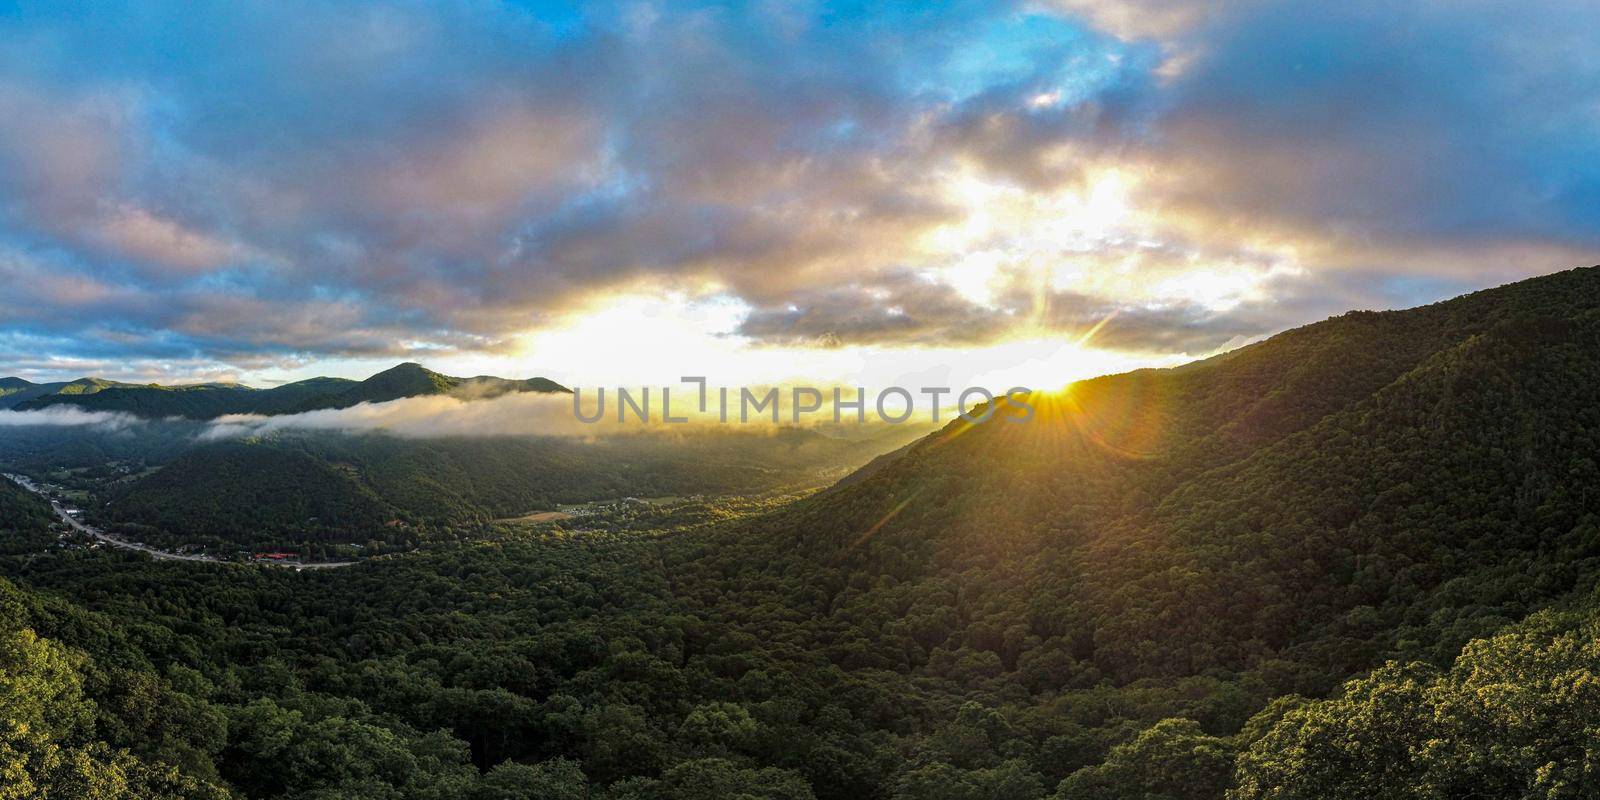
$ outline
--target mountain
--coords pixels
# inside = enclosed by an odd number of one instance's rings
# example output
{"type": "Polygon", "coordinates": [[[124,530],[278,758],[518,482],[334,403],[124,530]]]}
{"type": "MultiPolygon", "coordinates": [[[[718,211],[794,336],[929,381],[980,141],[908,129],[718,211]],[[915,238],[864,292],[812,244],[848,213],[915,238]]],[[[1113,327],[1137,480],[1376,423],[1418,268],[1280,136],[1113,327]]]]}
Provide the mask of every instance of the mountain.
{"type": "MultiPolygon", "coordinates": [[[[1551,275],[1407,311],[1344,314],[1187,367],[1112,375],[1026,398],[1032,414],[1012,403],[983,425],[953,424],[863,468],[830,488],[794,501],[713,504],[712,513],[619,530],[499,530],[480,541],[446,541],[320,573],[176,563],[60,545],[26,495],[0,496],[0,569],[4,669],[43,687],[0,708],[29,722],[7,774],[52,776],[27,754],[63,747],[92,775],[118,753],[133,778],[192,784],[182,797],[504,797],[1049,800],[1596,797],[1600,715],[1600,268],[1551,275]]],[[[393,505],[407,486],[411,510],[515,497],[515,483],[463,476],[488,450],[388,449],[390,439],[237,444],[278,449],[268,468],[335,488],[352,479],[393,505]]],[[[283,492],[305,494],[307,516],[340,503],[251,472],[271,490],[213,504],[220,514],[283,492]]],[[[627,480],[642,459],[614,449],[590,466],[596,479],[627,480]]],[[[684,448],[653,462],[669,474],[710,462],[704,451],[684,448]]],[[[192,483],[233,466],[197,463],[168,482],[192,483]]],[[[778,464],[780,449],[747,451],[778,464]]]]}
{"type": "Polygon", "coordinates": [[[316,377],[254,392],[248,399],[247,406],[250,410],[231,412],[270,415],[293,413],[325,403],[357,386],[359,382],[347,379],[330,377],[316,377]]]}
{"type": "Polygon", "coordinates": [[[12,377],[0,378],[0,408],[9,408],[19,403],[53,391],[65,384],[35,384],[20,378],[12,377]]]}
{"type": "MultiPolygon", "coordinates": [[[[1028,604],[1030,595],[1053,596],[1076,614],[1056,636],[1099,645],[1075,652],[1118,681],[1215,669],[1243,669],[1324,643],[1354,608],[1369,607],[1388,639],[1318,655],[1354,669],[1396,645],[1406,620],[1470,575],[1490,586],[1509,561],[1537,565],[1547,589],[1576,586],[1594,554],[1585,543],[1558,561],[1550,557],[1600,506],[1600,492],[1581,488],[1597,477],[1591,454],[1600,443],[1600,270],[1579,270],[1408,311],[1346,314],[1182,369],[1144,371],[1082,382],[1061,395],[1035,397],[1035,420],[1021,424],[953,425],[861,479],[789,509],[769,522],[781,543],[822,559],[909,581],[946,580],[951,564],[1010,564],[1015,578],[988,601],[977,586],[966,590],[974,603],[1028,604]]],[[[1477,613],[1512,614],[1483,598],[1477,613]]],[[[1426,637],[1409,637],[1410,648],[1434,646],[1426,637]]]]}
{"type": "Polygon", "coordinates": [[[475,376],[475,377],[460,379],[452,391],[463,396],[482,397],[492,397],[512,393],[526,392],[547,393],[571,393],[569,389],[548,379],[539,377],[520,380],[511,380],[488,376],[475,376]]]}
{"type": "Polygon", "coordinates": [[[112,493],[110,512],[125,523],[118,528],[140,539],[160,540],[162,533],[205,534],[245,547],[295,543],[322,538],[324,531],[360,531],[369,538],[381,532],[397,512],[351,470],[293,448],[264,447],[241,443],[226,443],[193,450],[144,478],[112,493]]]}
{"type": "Polygon", "coordinates": [[[178,417],[201,419],[236,413],[252,406],[257,390],[244,386],[228,384],[200,384],[176,386],[119,384],[105,387],[91,393],[62,390],[36,397],[12,406],[15,411],[31,411],[54,407],[73,407],[89,411],[105,411],[122,412],[145,417],[178,417]]]}
{"type": "Polygon", "coordinates": [[[178,417],[190,419],[211,419],[230,414],[276,415],[323,409],[343,408],[366,402],[381,402],[420,395],[447,394],[473,399],[515,392],[567,392],[565,388],[545,378],[513,380],[491,377],[456,378],[436,373],[414,363],[405,363],[360,381],[326,377],[313,378],[268,389],[257,389],[235,383],[210,383],[173,386],[127,384],[87,378],[64,384],[32,384],[17,378],[5,378],[0,390],[12,392],[0,396],[0,406],[20,411],[38,410],[55,406],[70,406],[92,411],[116,411],[144,417],[178,417]]]}
{"type": "Polygon", "coordinates": [[[97,393],[105,389],[128,385],[96,378],[82,378],[69,382],[61,382],[37,384],[15,377],[0,378],[0,409],[12,408],[18,405],[49,395],[84,396],[97,393]]]}
{"type": "Polygon", "coordinates": [[[568,389],[545,378],[514,380],[488,376],[457,378],[434,372],[414,363],[403,363],[354,384],[342,387],[337,391],[311,398],[302,403],[299,410],[348,407],[365,402],[382,402],[408,397],[431,395],[452,395],[476,400],[517,392],[568,393],[568,389]]]}
{"type": "Polygon", "coordinates": [[[307,408],[332,408],[349,406],[364,402],[383,402],[406,397],[442,394],[448,394],[460,380],[430,371],[415,363],[404,363],[374,375],[323,400],[314,400],[307,404],[307,408]]]}
{"type": "MultiPolygon", "coordinates": [[[[822,648],[836,667],[889,670],[940,688],[911,695],[953,705],[959,697],[996,705],[1006,733],[982,757],[943,748],[938,732],[898,779],[898,786],[985,785],[1010,753],[1033,751],[1021,772],[1061,785],[1058,798],[1151,796],[1165,786],[1188,785],[1187,797],[1218,797],[1235,779],[1236,761],[1251,772],[1236,797],[1355,796],[1377,763],[1317,751],[1309,719],[1289,713],[1297,696],[1330,697],[1345,680],[1390,661],[1447,667],[1468,643],[1547,607],[1586,603],[1600,583],[1600,343],[1600,269],[1563,273],[1402,312],[1345,314],[1185,368],[1110,376],[1030,399],[1035,417],[1025,423],[956,424],[826,492],[688,549],[665,567],[680,585],[719,585],[716,575],[743,574],[743,589],[721,600],[731,606],[814,612],[816,623],[774,627],[772,614],[740,624],[740,632],[799,649],[822,648]],[[1255,743],[1269,734],[1316,758],[1281,760],[1255,743]],[[1274,793],[1284,784],[1323,788],[1302,795],[1274,793]],[[759,582],[736,565],[762,565],[759,582]]],[[[1536,780],[1542,764],[1518,764],[1495,785],[1536,780]]],[[[1385,752],[1400,767],[1386,775],[1449,769],[1385,752]]],[[[1386,700],[1357,686],[1362,703],[1386,700]]],[[[1584,714],[1569,704],[1549,714],[1584,714]]]]}

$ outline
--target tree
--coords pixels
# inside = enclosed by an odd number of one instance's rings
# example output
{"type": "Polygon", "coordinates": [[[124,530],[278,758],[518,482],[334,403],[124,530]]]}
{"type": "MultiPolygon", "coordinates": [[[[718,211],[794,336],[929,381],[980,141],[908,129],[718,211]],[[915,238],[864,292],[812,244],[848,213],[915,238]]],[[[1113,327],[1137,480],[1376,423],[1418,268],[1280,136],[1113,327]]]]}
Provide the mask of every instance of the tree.
{"type": "Polygon", "coordinates": [[[1142,732],[1131,741],[1113,748],[1104,763],[1075,772],[1061,783],[1056,794],[1057,800],[1120,800],[1125,797],[1145,800],[1203,800],[1220,797],[1229,784],[1236,751],[1228,740],[1206,735],[1195,721],[1171,717],[1142,732]]]}
{"type": "Polygon", "coordinates": [[[1418,797],[1588,797],[1600,792],[1600,736],[1600,622],[1590,613],[1578,621],[1546,612],[1511,631],[1467,644],[1448,673],[1423,664],[1390,663],[1366,677],[1347,683],[1339,697],[1291,710],[1239,759],[1238,786],[1229,796],[1235,800],[1290,800],[1318,798],[1361,800],[1418,797]]]}
{"type": "Polygon", "coordinates": [[[484,775],[481,787],[474,796],[474,800],[586,800],[590,797],[587,779],[578,763],[564,758],[558,758],[535,765],[530,765],[507,762],[500,764],[484,775]]]}

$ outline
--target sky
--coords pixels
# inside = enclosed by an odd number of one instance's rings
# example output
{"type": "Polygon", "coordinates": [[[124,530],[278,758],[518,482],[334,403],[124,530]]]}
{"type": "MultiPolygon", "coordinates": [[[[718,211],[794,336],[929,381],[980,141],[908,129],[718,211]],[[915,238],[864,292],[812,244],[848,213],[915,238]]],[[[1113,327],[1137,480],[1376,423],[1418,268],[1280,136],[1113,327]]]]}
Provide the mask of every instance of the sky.
{"type": "Polygon", "coordinates": [[[264,386],[319,374],[361,377],[403,360],[455,374],[543,375],[577,386],[657,384],[693,374],[724,384],[791,381],[1052,386],[1092,375],[1195,359],[1354,308],[1400,308],[1600,260],[1600,11],[1595,2],[1054,0],[961,2],[342,2],[0,2],[0,374],[50,381],[87,375],[160,382],[236,380],[264,386]]]}

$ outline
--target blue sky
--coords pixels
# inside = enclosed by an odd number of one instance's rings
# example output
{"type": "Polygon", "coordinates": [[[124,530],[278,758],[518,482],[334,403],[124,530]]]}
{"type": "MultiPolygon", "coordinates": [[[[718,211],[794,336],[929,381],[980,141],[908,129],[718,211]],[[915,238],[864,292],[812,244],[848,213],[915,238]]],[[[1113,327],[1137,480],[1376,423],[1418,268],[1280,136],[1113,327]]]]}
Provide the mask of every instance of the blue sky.
{"type": "Polygon", "coordinates": [[[739,378],[773,379],[772,363],[841,379],[890,364],[921,372],[958,358],[981,363],[963,375],[1007,374],[1017,360],[1053,377],[1197,357],[1350,308],[1406,306],[1535,274],[1600,262],[1599,8],[1587,2],[1185,2],[1170,0],[908,3],[461,2],[0,3],[0,375],[272,381],[318,373],[359,374],[397,360],[420,360],[450,370],[552,375],[601,383],[713,362],[739,378]],[[638,346],[618,325],[671,348],[638,346]]]}

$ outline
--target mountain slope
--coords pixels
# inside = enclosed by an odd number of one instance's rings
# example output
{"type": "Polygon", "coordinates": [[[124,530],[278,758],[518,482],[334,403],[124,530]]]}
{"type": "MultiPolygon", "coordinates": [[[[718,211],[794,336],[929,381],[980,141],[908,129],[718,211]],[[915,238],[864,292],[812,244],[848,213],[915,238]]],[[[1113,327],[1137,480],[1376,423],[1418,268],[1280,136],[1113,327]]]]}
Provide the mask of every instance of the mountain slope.
{"type": "Polygon", "coordinates": [[[304,541],[364,544],[376,538],[401,548],[457,530],[470,531],[492,520],[554,509],[556,505],[622,498],[763,492],[813,484],[916,435],[914,426],[897,426],[870,437],[848,439],[803,429],[777,433],[711,432],[680,436],[632,435],[585,441],[560,437],[504,437],[416,439],[384,435],[282,434],[246,442],[225,442],[194,447],[147,476],[106,486],[106,517],[143,542],[203,543],[224,551],[243,545],[258,549],[288,547],[304,541]]]}
{"type": "Polygon", "coordinates": [[[81,378],[73,381],[37,384],[15,377],[0,378],[0,409],[12,408],[44,396],[56,395],[80,397],[95,394],[106,389],[129,385],[95,378],[81,378]]]}
{"type": "MultiPolygon", "coordinates": [[[[1600,270],[1579,270],[1405,312],[1345,315],[1197,365],[1103,378],[1033,399],[1037,418],[1025,424],[953,425],[852,481],[681,553],[666,567],[683,585],[720,585],[716,575],[739,575],[739,593],[717,602],[815,616],[815,623],[773,629],[770,614],[743,618],[739,630],[783,648],[822,652],[834,667],[886,669],[941,687],[948,696],[998,698],[1016,719],[1043,707],[1109,709],[1086,724],[1098,732],[1067,761],[1038,758],[1033,769],[1054,780],[1109,757],[1107,746],[1142,730],[1174,747],[1200,747],[1205,736],[1233,735],[1273,696],[1330,693],[1346,678],[1391,659],[1446,664],[1464,644],[1544,607],[1585,598],[1600,581],[1600,394],[1600,270]],[[1166,715],[1199,722],[1192,736],[1181,723],[1151,728],[1166,715]],[[1157,700],[1158,688],[1176,685],[1195,694],[1157,700]]],[[[1062,797],[1129,797],[1156,766],[1123,766],[1064,785],[1062,797]],[[1113,772],[1133,781],[1090,792],[1092,783],[1113,772]]],[[[968,761],[929,756],[944,781],[985,780],[968,761]]],[[[1233,761],[1228,755],[1211,785],[1228,786],[1233,761]]]]}
{"type": "Polygon", "coordinates": [[[216,417],[250,407],[257,390],[242,386],[206,384],[178,386],[113,386],[93,393],[77,394],[59,392],[41,396],[14,406],[16,411],[30,411],[53,407],[73,407],[89,411],[121,412],[146,417],[177,417],[200,419],[216,417]]]}
{"type": "MultiPolygon", "coordinates": [[[[766,513],[660,531],[517,533],[481,543],[442,544],[326,574],[139,562],[124,554],[20,551],[0,564],[55,597],[82,597],[107,617],[67,643],[136,642],[143,657],[227,712],[228,725],[182,761],[196,775],[219,774],[246,796],[326,795],[475,796],[457,769],[468,760],[497,787],[530,787],[561,770],[561,796],[685,800],[700,797],[1067,800],[1595,796],[1600,626],[1600,270],[1578,270],[1404,312],[1344,315],[1196,365],[1088,380],[1059,395],[1033,397],[1033,421],[950,426],[816,495],[766,513]],[[432,749],[432,761],[398,750],[420,731],[440,731],[432,749]],[[428,776],[464,782],[453,793],[404,790],[428,776]],[[315,763],[337,752],[337,769],[283,769],[283,764],[315,763]],[[361,732],[365,747],[336,747],[344,730],[361,732]]],[[[295,445],[373,485],[417,485],[419,509],[462,497],[487,504],[513,483],[463,477],[485,454],[317,439],[295,445]]],[[[654,462],[685,470],[711,460],[685,447],[654,462]]],[[[641,461],[613,450],[600,476],[621,479],[641,461]]],[[[768,448],[727,462],[741,470],[779,457],[768,448]]]]}
{"type": "Polygon", "coordinates": [[[443,394],[448,394],[455,386],[458,380],[426,369],[416,363],[404,363],[374,375],[335,394],[322,398],[311,399],[302,405],[302,411],[320,408],[342,408],[365,402],[383,402],[407,397],[443,394]]]}
{"type": "Polygon", "coordinates": [[[52,392],[64,385],[64,383],[50,384],[36,384],[17,377],[0,378],[0,409],[11,407],[44,394],[52,392]]]}
{"type": "MultiPolygon", "coordinates": [[[[1368,605],[1386,630],[1403,630],[1407,614],[1459,579],[1506,558],[1541,571],[1546,591],[1567,591],[1594,566],[1577,530],[1588,513],[1600,513],[1600,491],[1583,490],[1595,469],[1590,454],[1600,443],[1600,273],[1585,269],[1413,311],[1340,317],[1189,368],[1110,377],[1074,386],[1064,397],[1036,397],[1037,419],[1025,424],[954,425],[861,480],[802,504],[770,523],[785,533],[776,540],[821,560],[911,581],[946,580],[952,565],[1011,565],[1020,581],[983,589],[1012,614],[1047,595],[1076,610],[1067,628],[1034,627],[1036,635],[1105,644],[1076,651],[1119,680],[1213,668],[1247,668],[1343,630],[1336,617],[1368,605]],[[1079,575],[1062,597],[1062,572],[1079,575]],[[1545,314],[1516,317],[1509,311],[1535,308],[1545,314]],[[1375,334],[1395,347],[1371,347],[1375,334]],[[1561,547],[1567,561],[1548,560],[1561,547]]],[[[1398,635],[1338,654],[1317,654],[1354,667],[1406,637],[1398,635]]],[[[1479,610],[1489,618],[1495,603],[1519,614],[1518,598],[1507,596],[1479,610]]]]}
{"type": "Polygon", "coordinates": [[[146,532],[203,533],[247,547],[322,540],[330,530],[358,530],[374,536],[395,518],[396,510],[377,496],[352,471],[296,451],[243,443],[230,443],[198,448],[135,483],[137,491],[120,490],[111,500],[109,512],[114,514],[124,532],[147,539],[146,532]]]}
{"type": "Polygon", "coordinates": [[[244,400],[243,411],[234,411],[229,413],[246,413],[268,415],[291,413],[319,402],[325,402],[357,385],[358,381],[329,377],[318,377],[285,384],[269,389],[257,391],[244,400]]]}

